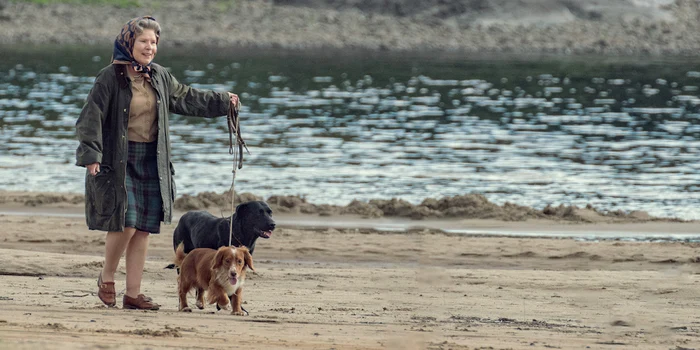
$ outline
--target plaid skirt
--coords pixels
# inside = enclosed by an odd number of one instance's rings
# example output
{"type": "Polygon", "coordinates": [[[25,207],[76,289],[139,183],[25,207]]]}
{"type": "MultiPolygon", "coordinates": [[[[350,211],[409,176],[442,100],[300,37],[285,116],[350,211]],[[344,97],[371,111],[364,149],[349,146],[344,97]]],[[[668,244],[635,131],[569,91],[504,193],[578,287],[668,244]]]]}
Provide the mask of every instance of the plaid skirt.
{"type": "Polygon", "coordinates": [[[163,218],[163,209],[157,163],[157,141],[146,143],[129,141],[126,177],[127,199],[127,205],[125,227],[132,227],[138,230],[155,234],[160,232],[160,224],[163,218]]]}

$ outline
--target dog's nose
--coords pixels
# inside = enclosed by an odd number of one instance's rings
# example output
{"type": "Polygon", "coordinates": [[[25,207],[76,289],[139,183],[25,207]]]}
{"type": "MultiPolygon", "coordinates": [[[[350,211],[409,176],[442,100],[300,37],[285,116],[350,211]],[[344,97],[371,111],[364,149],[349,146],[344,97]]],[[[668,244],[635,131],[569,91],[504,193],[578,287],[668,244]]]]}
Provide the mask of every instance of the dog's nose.
{"type": "Polygon", "coordinates": [[[269,226],[270,231],[271,230],[274,230],[276,226],[276,225],[275,223],[271,223],[269,226]]]}

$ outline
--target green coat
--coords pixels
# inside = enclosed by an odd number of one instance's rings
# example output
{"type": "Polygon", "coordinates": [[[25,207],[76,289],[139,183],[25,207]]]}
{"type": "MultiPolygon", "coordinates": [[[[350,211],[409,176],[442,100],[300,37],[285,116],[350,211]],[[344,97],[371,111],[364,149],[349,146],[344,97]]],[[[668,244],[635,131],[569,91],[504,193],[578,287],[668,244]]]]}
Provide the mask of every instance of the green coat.
{"type": "MultiPolygon", "coordinates": [[[[126,169],[128,146],[127,132],[129,111],[132,93],[125,65],[110,65],[99,72],[76,124],[76,131],[79,143],[76,154],[76,165],[85,166],[96,162],[100,164],[100,172],[95,177],[86,172],[85,183],[85,212],[88,229],[107,231],[123,231],[125,226],[126,198],[126,169]]],[[[211,117],[226,115],[230,106],[228,94],[195,89],[180,83],[164,68],[154,63],[151,67],[153,72],[151,82],[156,92],[158,125],[157,159],[160,182],[160,189],[163,205],[163,221],[167,224],[171,222],[176,189],[173,179],[174,171],[171,161],[171,147],[169,137],[169,112],[190,116],[211,117]]]]}

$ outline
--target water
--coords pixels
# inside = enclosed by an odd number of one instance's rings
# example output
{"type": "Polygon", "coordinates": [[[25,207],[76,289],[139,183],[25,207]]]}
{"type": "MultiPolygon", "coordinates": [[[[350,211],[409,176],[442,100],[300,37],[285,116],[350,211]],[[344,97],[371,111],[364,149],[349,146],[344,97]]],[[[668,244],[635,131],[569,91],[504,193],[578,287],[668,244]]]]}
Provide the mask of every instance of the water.
{"type": "MultiPolygon", "coordinates": [[[[499,204],[509,202],[541,208],[549,204],[592,205],[601,209],[645,210],[654,215],[700,220],[700,121],[699,104],[700,66],[684,59],[649,62],[632,59],[509,59],[412,56],[387,56],[379,54],[251,52],[217,53],[162,49],[156,61],[170,68],[179,81],[201,88],[237,92],[242,98],[242,132],[251,152],[236,177],[236,191],[263,195],[303,195],[309,202],[344,205],[354,199],[400,198],[416,204],[428,197],[436,198],[476,192],[499,204]]],[[[109,62],[109,47],[54,50],[0,50],[0,190],[83,192],[84,169],[74,166],[75,148],[74,125],[95,74],[109,62]]],[[[225,120],[172,116],[171,135],[178,193],[223,192],[230,187],[232,166],[225,120]]]]}

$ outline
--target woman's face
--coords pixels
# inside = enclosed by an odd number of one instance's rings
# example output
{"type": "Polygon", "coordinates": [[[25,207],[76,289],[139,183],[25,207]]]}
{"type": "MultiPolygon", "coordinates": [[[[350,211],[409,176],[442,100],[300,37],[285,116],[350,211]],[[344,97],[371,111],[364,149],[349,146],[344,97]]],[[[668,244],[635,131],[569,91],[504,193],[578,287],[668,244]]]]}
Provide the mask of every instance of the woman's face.
{"type": "Polygon", "coordinates": [[[151,63],[155,56],[157,51],[157,40],[156,35],[154,30],[150,29],[145,29],[142,34],[136,37],[135,40],[132,54],[135,60],[142,65],[147,65],[151,63]]]}

